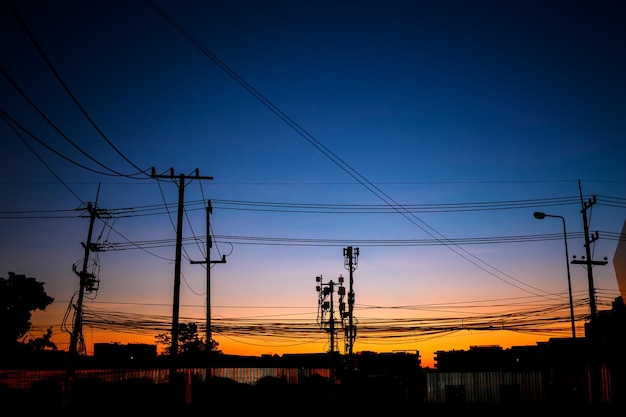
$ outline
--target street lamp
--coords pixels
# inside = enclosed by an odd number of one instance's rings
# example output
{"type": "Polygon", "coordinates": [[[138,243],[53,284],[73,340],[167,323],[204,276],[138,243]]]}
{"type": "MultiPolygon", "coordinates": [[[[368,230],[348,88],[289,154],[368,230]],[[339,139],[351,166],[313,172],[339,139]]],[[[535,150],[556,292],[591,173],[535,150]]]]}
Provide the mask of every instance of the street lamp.
{"type": "Polygon", "coordinates": [[[573,339],[576,339],[575,326],[575,321],[572,295],[571,280],[569,262],[569,258],[567,240],[567,235],[565,221],[564,217],[559,215],[552,215],[541,212],[534,212],[533,216],[537,219],[543,220],[546,217],[561,218],[563,225],[563,231],[565,246],[565,253],[567,270],[567,274],[569,294],[570,311],[571,319],[572,335],[573,339]]]}

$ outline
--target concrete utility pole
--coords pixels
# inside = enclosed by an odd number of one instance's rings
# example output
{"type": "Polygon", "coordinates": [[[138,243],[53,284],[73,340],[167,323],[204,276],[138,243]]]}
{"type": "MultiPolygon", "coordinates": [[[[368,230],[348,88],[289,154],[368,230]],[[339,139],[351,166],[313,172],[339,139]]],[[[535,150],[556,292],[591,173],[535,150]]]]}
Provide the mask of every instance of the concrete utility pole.
{"type": "Polygon", "coordinates": [[[212,242],[210,226],[210,216],[212,213],[212,208],[210,200],[209,200],[206,207],[207,215],[207,236],[206,259],[203,261],[191,261],[191,264],[206,264],[206,302],[207,306],[206,317],[206,350],[208,355],[210,353],[212,346],[211,317],[211,271],[210,264],[221,263],[226,263],[225,255],[223,255],[221,260],[210,260],[210,250],[212,247],[212,242]]]}
{"type": "Polygon", "coordinates": [[[83,243],[84,253],[83,263],[81,271],[77,271],[74,266],[74,271],[79,277],[79,289],[78,298],[75,307],[75,312],[73,330],[71,335],[69,348],[70,368],[70,372],[73,372],[76,359],[79,353],[83,353],[84,346],[79,350],[79,341],[82,341],[83,312],[82,307],[85,292],[88,288],[88,285],[95,277],[87,272],[89,259],[91,251],[97,251],[97,246],[91,243],[94,224],[96,217],[98,217],[98,209],[92,203],[88,203],[87,207],[87,211],[90,217],[90,221],[87,239],[86,243],[83,243]]]}
{"type": "Polygon", "coordinates": [[[581,260],[573,259],[572,264],[585,264],[587,272],[590,303],[590,322],[591,332],[593,332],[597,316],[597,312],[593,274],[593,266],[598,265],[606,265],[608,261],[605,259],[602,261],[596,261],[592,260],[591,247],[591,243],[592,243],[599,238],[598,231],[592,236],[589,235],[589,230],[587,214],[587,210],[593,206],[597,202],[595,194],[588,202],[583,202],[583,196],[581,186],[579,181],[579,187],[582,210],[585,244],[585,248],[586,256],[581,260]]]}
{"type": "MultiPolygon", "coordinates": [[[[90,219],[88,233],[86,242],[81,243],[84,249],[84,256],[81,270],[79,272],[74,264],[73,271],[79,276],[79,289],[77,303],[74,305],[75,311],[73,327],[70,339],[67,366],[67,370],[64,391],[64,400],[68,400],[72,395],[76,364],[79,354],[84,354],[85,350],[82,327],[83,327],[83,302],[85,292],[90,292],[98,289],[98,280],[94,274],[88,272],[90,253],[100,251],[100,246],[91,242],[92,238],[94,224],[97,217],[105,217],[106,211],[97,208],[97,204],[88,203],[86,209],[90,219]]],[[[98,195],[99,193],[100,184],[98,187],[98,195]]]]}
{"type": "Polygon", "coordinates": [[[87,204],[87,210],[90,215],[90,222],[87,239],[86,243],[83,244],[84,251],[83,266],[80,272],[74,268],[74,272],[79,276],[79,288],[78,299],[75,308],[76,310],[74,319],[73,330],[71,336],[69,348],[70,356],[73,362],[78,354],[78,343],[80,336],[82,333],[82,306],[85,288],[85,284],[87,277],[87,269],[94,223],[97,213],[91,202],[87,204]]]}
{"type": "Polygon", "coordinates": [[[596,203],[596,196],[586,202],[583,201],[583,196],[580,181],[578,181],[582,209],[585,245],[586,256],[581,260],[573,259],[572,264],[582,264],[586,265],[588,280],[590,304],[590,319],[586,329],[586,339],[588,339],[591,350],[589,382],[590,386],[590,402],[600,402],[602,397],[603,384],[600,366],[600,361],[601,347],[599,343],[597,324],[597,313],[593,275],[593,266],[607,264],[607,260],[601,261],[593,261],[591,255],[591,244],[600,237],[597,232],[590,238],[588,225],[587,210],[596,203]]]}
{"type": "Polygon", "coordinates": [[[152,168],[151,178],[160,179],[170,179],[174,180],[178,177],[178,188],[179,192],[177,221],[176,232],[176,244],[173,305],[171,340],[172,344],[170,350],[171,361],[170,382],[175,376],[178,352],[179,316],[180,287],[181,273],[182,241],[182,232],[184,203],[184,196],[185,182],[186,178],[201,180],[201,179],[212,180],[213,177],[200,177],[198,169],[195,170],[195,176],[190,177],[183,174],[176,176],[174,174],[174,170],[170,169],[170,175],[156,174],[154,167],[152,168]]]}

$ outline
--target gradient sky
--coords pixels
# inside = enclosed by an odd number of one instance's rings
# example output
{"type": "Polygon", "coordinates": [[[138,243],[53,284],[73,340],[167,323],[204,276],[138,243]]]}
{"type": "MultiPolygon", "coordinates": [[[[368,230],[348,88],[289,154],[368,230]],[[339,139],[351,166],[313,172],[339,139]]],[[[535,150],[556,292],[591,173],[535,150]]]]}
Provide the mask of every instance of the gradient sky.
{"type": "MultiPolygon", "coordinates": [[[[212,260],[227,259],[211,268],[211,316],[220,350],[230,354],[274,354],[328,351],[328,335],[318,327],[317,275],[325,282],[348,276],[342,249],[358,246],[360,254],[354,275],[356,338],[354,351],[419,351],[425,365],[432,365],[433,352],[482,345],[529,345],[571,335],[563,225],[559,218],[533,219],[535,210],[565,218],[570,256],[585,256],[582,203],[597,198],[587,212],[590,230],[600,236],[593,244],[593,259],[609,262],[593,269],[598,308],[605,309],[620,295],[612,260],[626,214],[626,116],[626,8],[621,1],[164,1],[3,1],[0,14],[2,76],[0,80],[1,136],[0,277],[11,271],[39,279],[55,302],[44,312],[33,315],[34,337],[51,325],[59,348],[68,349],[78,278],[72,267],[81,270],[89,224],[84,208],[90,201],[103,210],[92,237],[104,250],[89,257],[89,270],[99,278],[99,290],[86,294],[84,338],[89,355],[97,342],[154,343],[154,335],[171,330],[179,174],[214,178],[185,181],[184,243],[181,266],[180,321],[204,324],[206,317],[206,266],[189,262],[206,260],[206,201],[211,200],[212,260]],[[152,167],[159,174],[175,173],[176,181],[149,178],[152,167]],[[551,325],[538,328],[535,319],[548,317],[551,325]],[[525,323],[515,331],[496,329],[525,323]],[[392,333],[391,324],[405,328],[392,333]]],[[[580,265],[570,265],[579,337],[589,310],[587,271],[580,265]]]]}

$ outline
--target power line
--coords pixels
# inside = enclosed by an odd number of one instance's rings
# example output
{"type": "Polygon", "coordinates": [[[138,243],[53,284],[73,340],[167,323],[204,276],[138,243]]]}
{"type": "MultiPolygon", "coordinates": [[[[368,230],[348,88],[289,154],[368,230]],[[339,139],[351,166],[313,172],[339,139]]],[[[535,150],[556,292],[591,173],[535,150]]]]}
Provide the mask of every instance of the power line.
{"type": "MultiPolygon", "coordinates": [[[[315,214],[395,214],[396,210],[385,205],[365,204],[304,203],[234,200],[212,199],[213,209],[226,210],[242,210],[246,211],[315,214]]],[[[501,201],[477,202],[465,202],[430,204],[406,204],[402,206],[408,211],[423,213],[437,213],[502,210],[544,207],[554,205],[579,205],[579,197],[560,197],[553,198],[501,201]]],[[[109,210],[117,218],[151,216],[167,214],[171,216],[171,209],[177,206],[173,203],[167,203],[161,189],[161,194],[164,204],[116,208],[109,210]]],[[[612,196],[598,196],[597,205],[622,208],[626,208],[626,199],[612,196]]],[[[206,200],[191,200],[185,202],[185,211],[191,211],[205,210],[206,200]]],[[[12,211],[0,211],[0,216],[9,214],[17,218],[22,214],[29,215],[35,213],[31,210],[14,210],[12,211]]],[[[38,210],[37,213],[55,212],[64,211],[57,209],[38,210]]],[[[69,211],[74,209],[64,209],[69,211]]]]}
{"type": "Polygon", "coordinates": [[[77,200],[84,204],[82,200],[58,175],[45,161],[28,143],[22,135],[18,131],[12,123],[8,115],[1,109],[0,110],[2,113],[3,118],[16,135],[35,156],[50,172],[77,200]]]}
{"type": "Polygon", "coordinates": [[[12,0],[7,0],[13,13],[19,21],[22,27],[39,53],[62,86],[75,104],[98,133],[115,152],[134,168],[139,171],[138,173],[129,175],[117,174],[128,177],[134,177],[140,174],[144,175],[146,179],[149,177],[146,170],[140,168],[127,158],[108,138],[102,131],[77,99],[65,82],[39,44],[37,40],[30,30],[28,26],[15,7],[12,0]]]}
{"type": "MultiPolygon", "coordinates": [[[[562,302],[541,303],[536,307],[511,311],[510,306],[503,311],[496,311],[486,314],[472,314],[431,317],[407,317],[399,318],[365,317],[359,316],[359,342],[368,343],[374,342],[401,343],[428,335],[449,333],[460,330],[485,331],[503,330],[530,333],[553,333],[565,336],[570,332],[569,303],[564,296],[562,302]]],[[[213,318],[214,332],[220,336],[231,338],[268,338],[296,340],[318,337],[321,332],[315,318],[291,318],[281,317],[280,321],[270,319],[266,317],[252,318],[222,317],[213,318]]],[[[85,324],[97,330],[142,333],[147,331],[162,332],[167,330],[169,317],[144,314],[139,314],[99,309],[91,305],[85,312],[85,324]]],[[[182,322],[203,322],[200,318],[192,316],[180,317],[182,322]]],[[[576,306],[580,308],[587,305],[585,297],[577,297],[576,306]]],[[[579,322],[585,319],[587,313],[578,313],[575,320],[579,322]]],[[[604,306],[610,306],[610,300],[604,298],[599,302],[604,306]]],[[[356,309],[362,312],[362,307],[357,304],[356,309]]],[[[393,307],[378,307],[382,309],[393,307]]]]}
{"type": "MultiPolygon", "coordinates": [[[[96,164],[118,176],[126,176],[103,164],[90,155],[73,141],[49,118],[46,115],[27,95],[17,84],[1,66],[0,70],[18,92],[26,99],[29,104],[56,132],[82,154],[96,164]]],[[[22,130],[27,131],[24,127],[20,125],[12,118],[11,119],[14,124],[18,125],[22,130]]],[[[72,161],[68,157],[63,158],[77,165],[83,166],[72,161]]],[[[9,117],[7,113],[3,110],[4,117],[9,117]]],[[[47,145],[45,145],[49,150],[53,150],[53,148],[47,145]]],[[[42,145],[43,141],[36,139],[42,145]]],[[[31,137],[35,138],[35,136],[28,133],[31,137]]],[[[54,151],[58,155],[62,155],[58,152],[54,151]]]]}
{"type": "Polygon", "coordinates": [[[147,4],[185,38],[253,96],[299,135],[337,166],[378,198],[432,238],[439,240],[451,251],[473,265],[496,278],[514,287],[525,290],[511,281],[513,281],[537,291],[542,291],[518,280],[505,272],[493,266],[461,246],[457,246],[445,236],[413,213],[408,211],[380,188],[365,177],[357,170],[348,164],[270,101],[215,55],[172,18],[160,9],[151,0],[146,0],[147,4]]]}

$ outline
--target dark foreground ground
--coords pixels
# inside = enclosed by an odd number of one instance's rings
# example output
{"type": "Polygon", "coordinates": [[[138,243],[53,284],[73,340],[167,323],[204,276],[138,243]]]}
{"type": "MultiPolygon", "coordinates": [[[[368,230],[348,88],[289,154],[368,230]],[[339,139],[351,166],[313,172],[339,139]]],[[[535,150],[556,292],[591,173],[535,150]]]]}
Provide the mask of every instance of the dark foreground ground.
{"type": "Polygon", "coordinates": [[[20,414],[31,415],[41,413],[70,416],[91,414],[132,415],[161,415],[165,412],[173,412],[178,417],[233,413],[240,415],[261,413],[275,416],[314,415],[329,416],[382,415],[386,416],[407,415],[419,416],[452,415],[456,413],[461,417],[470,413],[484,417],[489,416],[526,415],[530,417],[572,413],[593,416],[626,416],[626,402],[594,403],[567,401],[518,402],[481,404],[465,403],[451,403],[429,404],[424,401],[424,395],[402,386],[370,382],[346,385],[333,385],[321,380],[295,385],[290,385],[281,380],[269,378],[252,385],[239,383],[225,379],[215,379],[190,385],[155,384],[146,380],[133,380],[113,384],[95,380],[77,381],[70,392],[64,392],[59,384],[51,381],[39,384],[28,390],[0,388],[0,402],[3,410],[20,410],[20,414]]]}

